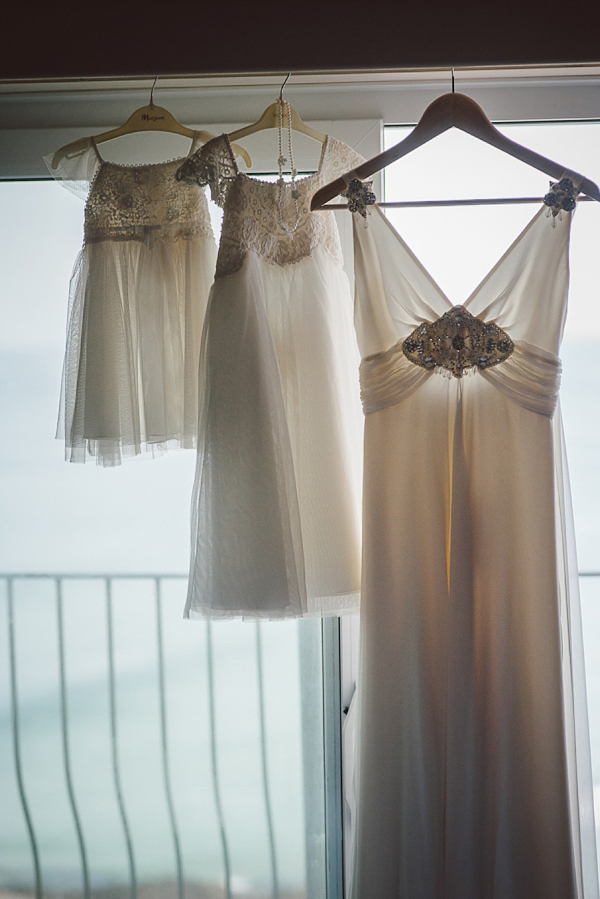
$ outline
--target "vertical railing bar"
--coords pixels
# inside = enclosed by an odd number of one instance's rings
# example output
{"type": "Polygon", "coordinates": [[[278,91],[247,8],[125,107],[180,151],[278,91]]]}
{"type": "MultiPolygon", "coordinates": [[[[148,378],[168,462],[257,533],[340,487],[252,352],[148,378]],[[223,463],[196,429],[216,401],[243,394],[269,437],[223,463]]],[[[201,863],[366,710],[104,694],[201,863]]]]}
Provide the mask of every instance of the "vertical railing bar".
{"type": "Polygon", "coordinates": [[[321,842],[321,835],[326,834],[325,807],[324,721],[323,716],[323,669],[321,624],[318,619],[298,621],[297,628],[300,670],[301,731],[302,739],[302,778],[303,790],[306,897],[318,897],[326,895],[326,849],[321,842]]]}
{"type": "Polygon", "coordinates": [[[125,809],[121,785],[118,754],[118,746],[115,679],[114,646],[112,602],[112,583],[110,577],[105,577],[107,622],[108,657],[109,669],[109,692],[112,760],[114,786],[126,844],[131,886],[131,899],[137,899],[137,883],[132,841],[125,809]]]}
{"type": "Polygon", "coordinates": [[[16,655],[13,584],[13,577],[7,576],[7,585],[8,616],[12,714],[14,759],[18,790],[29,838],[34,866],[36,899],[43,899],[43,890],[40,861],[36,837],[25,791],[21,762],[20,736],[16,655]]]}
{"type": "Polygon", "coordinates": [[[271,802],[268,778],[268,769],[266,745],[266,724],[264,692],[262,636],[259,621],[256,621],[256,639],[259,709],[260,744],[263,788],[268,835],[272,881],[273,899],[279,899],[279,884],[271,802]]]}
{"type": "Polygon", "coordinates": [[[179,899],[184,899],[184,886],[183,867],[179,836],[174,807],[170,778],[170,768],[168,746],[164,654],[164,646],[162,624],[162,594],[160,577],[155,577],[155,586],[157,630],[158,672],[159,701],[162,757],[163,780],[176,861],[178,890],[179,899]]]}
{"type": "MultiPolygon", "coordinates": [[[[327,739],[329,735],[328,706],[328,680],[326,666],[327,657],[326,646],[326,628],[328,621],[321,619],[321,663],[322,675],[321,686],[322,692],[321,699],[322,721],[323,749],[324,783],[324,817],[325,839],[325,892],[328,899],[334,891],[330,889],[331,883],[331,829],[329,825],[330,819],[329,805],[330,801],[329,778],[329,756],[327,739]]],[[[340,899],[339,895],[333,895],[331,899],[340,899]]]]}
{"type": "Polygon", "coordinates": [[[341,757],[341,695],[339,618],[322,619],[323,711],[324,735],[326,852],[327,899],[343,899],[344,894],[343,821],[342,774],[341,757]]]}
{"type": "Polygon", "coordinates": [[[72,778],[70,757],[66,676],[62,582],[61,577],[55,577],[57,611],[60,699],[63,760],[66,786],[78,842],[84,889],[84,899],[89,899],[90,893],[89,872],[83,832],[76,802],[72,778]]]}
{"type": "Polygon", "coordinates": [[[221,800],[218,775],[216,733],[215,699],[214,692],[214,665],[211,621],[207,619],[206,624],[207,659],[210,742],[213,790],[220,834],[225,872],[225,881],[226,899],[231,899],[231,877],[228,845],[221,800]]]}

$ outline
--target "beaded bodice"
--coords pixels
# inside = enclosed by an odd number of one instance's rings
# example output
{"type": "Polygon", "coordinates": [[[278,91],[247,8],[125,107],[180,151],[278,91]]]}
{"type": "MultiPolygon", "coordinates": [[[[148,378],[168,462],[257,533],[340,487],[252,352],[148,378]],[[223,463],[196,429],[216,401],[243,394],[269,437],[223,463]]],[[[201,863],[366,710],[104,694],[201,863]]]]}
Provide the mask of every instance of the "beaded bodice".
{"type": "Polygon", "coordinates": [[[284,266],[298,261],[310,255],[318,247],[323,247],[341,266],[342,260],[339,238],[333,212],[310,212],[311,197],[320,187],[360,164],[364,159],[343,142],[328,136],[324,142],[318,169],[314,174],[296,179],[295,184],[260,181],[239,171],[226,134],[211,140],[187,159],[177,172],[177,180],[198,185],[210,185],[212,198],[225,210],[217,264],[216,278],[235,272],[242,267],[247,252],[251,250],[270,264],[284,266]],[[297,191],[295,198],[291,190],[297,191]]]}
{"type": "Polygon", "coordinates": [[[150,246],[157,240],[174,240],[213,236],[206,195],[200,186],[176,181],[175,174],[181,163],[181,158],[163,163],[128,166],[102,160],[92,183],[86,204],[84,232],[86,243],[109,240],[116,241],[137,240],[150,246]]]}
{"type": "Polygon", "coordinates": [[[506,360],[514,351],[514,344],[505,331],[492,322],[485,322],[479,318],[472,316],[464,306],[459,305],[454,307],[435,321],[421,323],[402,344],[402,351],[408,360],[429,371],[440,370],[460,379],[470,369],[486,370],[506,360]]]}

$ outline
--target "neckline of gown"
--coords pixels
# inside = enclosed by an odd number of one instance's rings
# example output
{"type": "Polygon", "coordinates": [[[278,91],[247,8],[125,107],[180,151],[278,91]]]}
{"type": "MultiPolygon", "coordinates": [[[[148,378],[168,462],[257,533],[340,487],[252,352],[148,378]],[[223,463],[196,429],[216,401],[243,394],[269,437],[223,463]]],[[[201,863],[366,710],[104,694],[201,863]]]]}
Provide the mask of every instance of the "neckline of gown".
{"type": "MultiPolygon", "coordinates": [[[[452,302],[431,274],[380,208],[376,206],[377,211],[395,238],[403,247],[408,254],[414,261],[444,302],[448,304],[448,308],[454,308],[457,304],[467,308],[480,292],[491,277],[520,243],[546,210],[543,203],[541,207],[525,225],[508,247],[479,282],[465,300],[458,304],[452,302]]],[[[570,217],[572,213],[564,212],[570,217]]]]}
{"type": "Polygon", "coordinates": [[[191,139],[190,147],[188,153],[184,156],[175,157],[156,162],[146,163],[120,163],[105,159],[100,153],[95,139],[92,135],[90,139],[91,145],[95,152],[100,167],[112,167],[127,170],[150,169],[155,169],[176,163],[180,164],[186,161],[193,154],[198,136],[198,132],[194,131],[193,137],[191,139]]]}
{"type": "MultiPolygon", "coordinates": [[[[277,181],[270,181],[253,176],[248,173],[240,171],[229,137],[228,133],[223,133],[221,136],[224,140],[237,177],[241,177],[250,182],[273,187],[277,186],[277,181]]],[[[329,150],[331,142],[330,135],[326,134],[323,142],[316,171],[304,176],[300,178],[295,178],[296,185],[307,183],[321,175],[324,165],[326,154],[329,150]]],[[[288,181],[284,185],[291,186],[292,182],[288,181]]]]}

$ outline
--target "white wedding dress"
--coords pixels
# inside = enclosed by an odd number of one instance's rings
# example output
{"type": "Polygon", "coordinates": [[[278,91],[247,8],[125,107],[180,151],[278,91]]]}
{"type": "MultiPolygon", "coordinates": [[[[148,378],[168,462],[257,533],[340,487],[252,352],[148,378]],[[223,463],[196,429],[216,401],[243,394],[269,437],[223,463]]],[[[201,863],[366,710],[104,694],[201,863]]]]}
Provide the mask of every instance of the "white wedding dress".
{"type": "MultiPolygon", "coordinates": [[[[93,456],[103,466],[121,464],[122,458],[148,451],[156,455],[171,447],[195,447],[197,431],[197,369],[204,315],[215,269],[216,251],[205,192],[196,185],[179,183],[174,176],[183,159],[154,164],[123,165],[103,160],[92,137],[53,169],[51,155],[45,159],[51,174],[73,192],[86,198],[83,248],[76,261],[71,282],[67,340],[57,437],[65,439],[66,459],[80,463],[93,456]]],[[[199,146],[197,137],[193,138],[190,154],[199,146]]]]}
{"type": "Polygon", "coordinates": [[[358,379],[358,357],[349,284],[343,269],[339,238],[333,212],[310,213],[310,200],[315,190],[362,161],[352,149],[330,136],[325,140],[316,174],[281,184],[256,180],[239,171],[226,135],[207,143],[181,167],[177,177],[195,184],[209,184],[213,199],[225,210],[215,280],[210,296],[200,362],[200,404],[197,470],[192,508],[192,556],[185,616],[276,618],[339,614],[357,609],[360,586],[360,551],[359,504],[362,424],[358,379]]]}
{"type": "Polygon", "coordinates": [[[542,208],[463,306],[481,325],[453,306],[379,210],[369,216],[367,229],[355,214],[356,323],[361,351],[361,390],[366,417],[365,441],[357,792],[358,796],[351,898],[362,899],[597,899],[598,889],[577,570],[558,394],[560,377],[559,347],[566,313],[570,211],[553,220],[542,208]],[[458,358],[475,351],[476,364],[458,377],[439,360],[453,356],[456,374],[462,374],[458,358]]]}

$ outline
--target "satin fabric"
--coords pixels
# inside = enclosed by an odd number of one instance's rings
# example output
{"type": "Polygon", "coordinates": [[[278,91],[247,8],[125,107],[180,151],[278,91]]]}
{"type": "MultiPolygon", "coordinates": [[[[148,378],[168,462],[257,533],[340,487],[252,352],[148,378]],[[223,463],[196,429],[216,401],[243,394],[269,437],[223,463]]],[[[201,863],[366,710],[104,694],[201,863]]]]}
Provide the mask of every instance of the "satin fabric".
{"type": "Polygon", "coordinates": [[[351,898],[366,899],[598,899],[591,775],[576,563],[564,449],[557,398],[560,379],[559,347],[566,314],[570,213],[553,223],[541,209],[464,305],[472,315],[501,326],[516,344],[511,358],[489,370],[458,379],[419,368],[402,356],[401,343],[421,322],[436,320],[453,306],[377,208],[365,228],[355,214],[356,323],[362,355],[361,384],[366,415],[363,510],[363,567],[361,613],[361,663],[358,698],[357,801],[351,898]]]}

